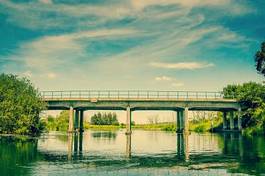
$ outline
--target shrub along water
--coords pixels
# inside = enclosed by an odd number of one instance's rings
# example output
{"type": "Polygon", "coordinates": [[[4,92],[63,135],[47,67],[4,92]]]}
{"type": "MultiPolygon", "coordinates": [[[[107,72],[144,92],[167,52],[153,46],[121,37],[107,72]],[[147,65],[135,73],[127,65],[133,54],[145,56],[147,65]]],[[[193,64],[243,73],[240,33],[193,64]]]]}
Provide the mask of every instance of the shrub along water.
{"type": "Polygon", "coordinates": [[[43,129],[43,125],[40,123],[39,114],[45,107],[45,103],[41,102],[41,97],[37,89],[34,88],[30,81],[24,78],[19,78],[13,75],[1,74],[0,77],[0,133],[26,134],[37,134],[43,129]]]}

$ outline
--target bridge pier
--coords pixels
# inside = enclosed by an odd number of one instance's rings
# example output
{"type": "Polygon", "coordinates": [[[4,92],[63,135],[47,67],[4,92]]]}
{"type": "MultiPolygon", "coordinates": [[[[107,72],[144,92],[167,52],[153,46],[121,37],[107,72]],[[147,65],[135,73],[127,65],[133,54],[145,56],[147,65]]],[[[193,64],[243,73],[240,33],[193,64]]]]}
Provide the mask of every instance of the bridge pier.
{"type": "Polygon", "coordinates": [[[74,119],[75,117],[74,130],[77,131],[79,130],[79,116],[80,118],[79,114],[80,116],[80,112],[77,108],[75,111],[75,115],[74,119]]]}
{"type": "Polygon", "coordinates": [[[230,124],[230,130],[234,130],[234,112],[232,111],[229,112],[229,118],[230,122],[229,126],[230,124]]]}
{"type": "Polygon", "coordinates": [[[127,112],[126,127],[126,134],[129,135],[132,133],[131,130],[131,110],[130,106],[127,106],[126,110],[127,112]]]}
{"type": "Polygon", "coordinates": [[[83,125],[84,117],[84,110],[80,110],[80,114],[79,127],[79,131],[82,132],[84,131],[83,125]]]}
{"type": "Polygon", "coordinates": [[[176,113],[177,116],[175,117],[177,118],[176,121],[176,132],[179,133],[183,133],[184,129],[184,111],[182,110],[177,110],[176,113]]]}
{"type": "Polygon", "coordinates": [[[184,114],[184,132],[185,134],[189,134],[189,121],[188,116],[189,118],[188,114],[189,110],[188,107],[185,107],[184,114]]]}
{"type": "Polygon", "coordinates": [[[188,111],[189,113],[188,107],[184,107],[186,108],[183,110],[178,110],[177,113],[176,128],[176,132],[178,133],[182,133],[189,134],[189,126],[188,111]]]}
{"type": "Polygon", "coordinates": [[[223,113],[223,130],[226,130],[227,128],[227,113],[225,110],[223,113]]]}
{"type": "Polygon", "coordinates": [[[74,131],[73,127],[74,129],[73,124],[74,110],[72,106],[70,106],[69,113],[69,122],[68,126],[69,124],[68,128],[68,132],[70,133],[74,131]]]}

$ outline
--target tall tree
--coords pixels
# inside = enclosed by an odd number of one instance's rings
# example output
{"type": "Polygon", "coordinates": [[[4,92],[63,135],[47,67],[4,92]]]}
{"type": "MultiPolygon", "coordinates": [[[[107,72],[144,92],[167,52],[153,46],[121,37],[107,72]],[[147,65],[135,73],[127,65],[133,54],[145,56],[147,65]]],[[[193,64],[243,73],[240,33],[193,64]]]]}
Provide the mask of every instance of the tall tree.
{"type": "Polygon", "coordinates": [[[264,41],[261,45],[261,48],[259,52],[258,50],[255,56],[256,68],[258,72],[259,73],[263,75],[264,77],[265,75],[265,43],[264,41]]]}

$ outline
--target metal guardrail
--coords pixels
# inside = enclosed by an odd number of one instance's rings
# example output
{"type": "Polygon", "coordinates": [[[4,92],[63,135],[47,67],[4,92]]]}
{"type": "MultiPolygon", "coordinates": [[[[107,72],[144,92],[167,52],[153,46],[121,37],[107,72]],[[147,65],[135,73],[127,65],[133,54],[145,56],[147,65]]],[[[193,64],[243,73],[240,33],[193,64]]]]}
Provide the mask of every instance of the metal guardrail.
{"type": "Polygon", "coordinates": [[[127,90],[105,90],[107,91],[101,90],[72,90],[68,91],[42,91],[41,94],[42,98],[47,99],[223,99],[223,94],[220,92],[197,91],[149,91],[127,90]]]}

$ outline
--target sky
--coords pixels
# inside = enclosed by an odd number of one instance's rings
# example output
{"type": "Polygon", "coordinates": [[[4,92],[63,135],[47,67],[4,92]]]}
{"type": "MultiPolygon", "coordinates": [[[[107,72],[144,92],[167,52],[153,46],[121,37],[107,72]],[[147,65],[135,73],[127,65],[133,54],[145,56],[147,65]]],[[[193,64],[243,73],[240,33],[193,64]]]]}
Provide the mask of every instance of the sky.
{"type": "Polygon", "coordinates": [[[39,90],[86,90],[91,89],[132,90],[203,90],[220,91],[226,84],[239,83],[253,81],[261,82],[263,78],[256,73],[253,56],[259,48],[261,43],[265,38],[264,34],[265,28],[265,0],[248,1],[244,0],[113,0],[0,0],[0,73],[10,73],[29,78],[39,90]]]}

